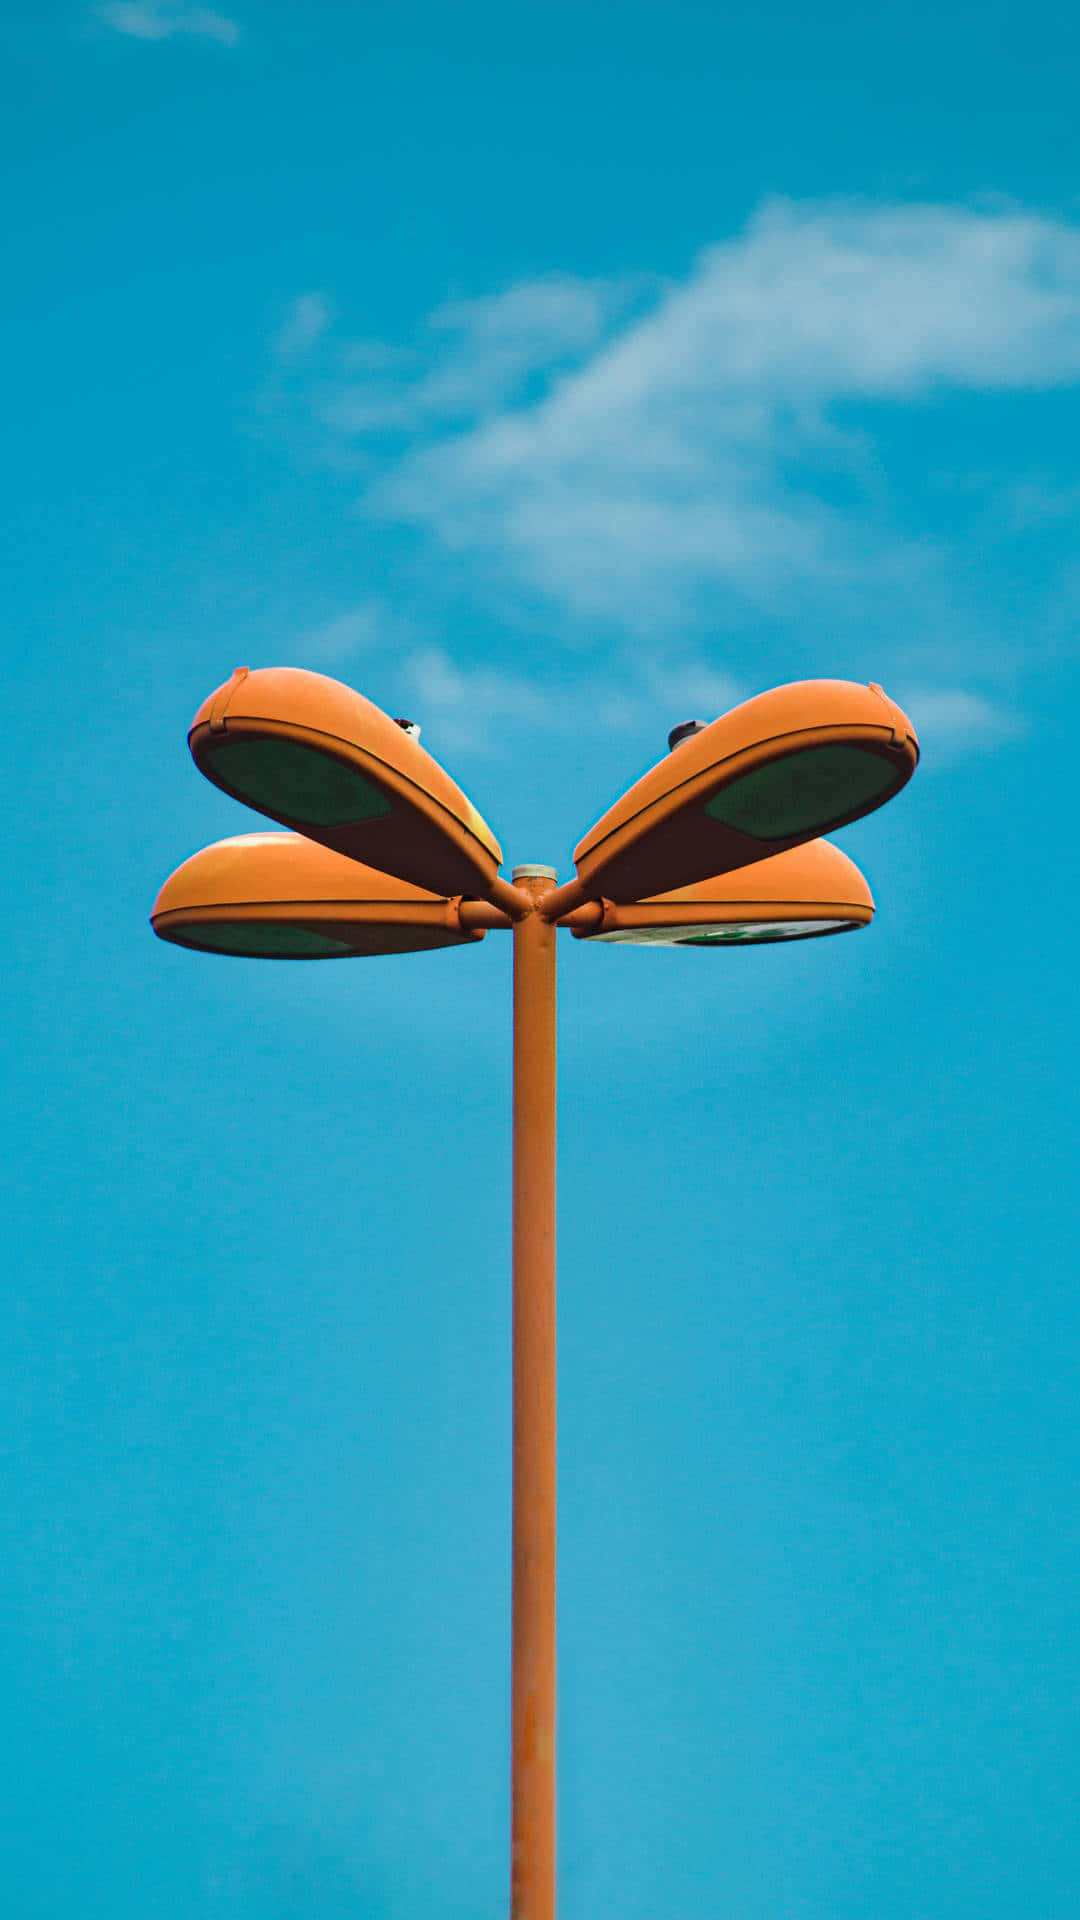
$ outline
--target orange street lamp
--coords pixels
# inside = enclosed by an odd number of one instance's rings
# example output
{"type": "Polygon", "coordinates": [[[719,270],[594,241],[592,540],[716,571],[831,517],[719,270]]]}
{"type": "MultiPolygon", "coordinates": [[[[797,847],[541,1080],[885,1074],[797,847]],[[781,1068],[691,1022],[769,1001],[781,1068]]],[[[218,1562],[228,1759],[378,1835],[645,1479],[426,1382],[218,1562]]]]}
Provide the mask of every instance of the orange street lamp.
{"type": "Polygon", "coordinates": [[[505,916],[485,903],[454,901],[392,878],[289,832],[238,835],[207,847],[184,862],[165,883],[152,910],[152,925],[161,938],[189,948],[248,957],[290,959],[376,956],[475,943],[492,920],[505,922],[505,916]]]}
{"type": "Polygon", "coordinates": [[[906,717],[878,688],[837,681],[812,681],[762,694],[705,727],[692,722],[672,733],[670,754],[615,804],[576,850],[577,878],[559,888],[553,866],[518,866],[509,884],[500,878],[501,850],[475,809],[403,722],[396,722],[346,686],[305,670],[240,670],[200,708],[188,739],[197,764],[215,784],[293,831],[249,834],[222,841],[187,860],[164,884],[150,917],[156,934],[184,947],[259,958],[346,958],[472,944],[492,928],[513,933],[513,1486],[511,1740],[511,1920],[553,1920],[555,1909],[556,1370],[555,1306],[556,942],[560,926],[592,944],[723,946],[822,936],[868,925],[875,911],[869,888],[853,862],[819,835],[878,808],[907,782],[919,759],[915,733],[906,717]]]}
{"type": "Polygon", "coordinates": [[[855,863],[827,840],[819,840],[761,860],[750,867],[631,904],[591,901],[570,914],[566,922],[578,937],[623,944],[697,946],[775,942],[841,932],[869,925],[875,909],[868,885],[855,863]]]}
{"type": "Polygon", "coordinates": [[[901,789],[916,768],[919,747],[910,720],[878,687],[839,681],[811,681],[784,686],[757,696],[706,726],[675,729],[670,754],[624,794],[575,849],[577,880],[560,889],[548,908],[563,911],[591,896],[629,902],[738,869],[842,826],[876,809],[901,789]]]}
{"type": "Polygon", "coordinates": [[[189,748],[202,773],[227,793],[323,845],[415,885],[446,893],[474,895],[512,908],[521,905],[498,875],[502,850],[481,816],[438,763],[420,747],[415,729],[394,721],[361,695],[331,678],[300,669],[240,669],[200,707],[189,734],[189,748]]]}

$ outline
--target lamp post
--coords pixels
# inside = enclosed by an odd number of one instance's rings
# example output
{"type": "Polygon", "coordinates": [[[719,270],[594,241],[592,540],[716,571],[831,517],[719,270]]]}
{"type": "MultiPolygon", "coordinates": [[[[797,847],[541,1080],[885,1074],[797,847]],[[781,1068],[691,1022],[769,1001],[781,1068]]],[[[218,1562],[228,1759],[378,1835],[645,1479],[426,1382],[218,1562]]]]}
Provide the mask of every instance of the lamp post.
{"type": "Polygon", "coordinates": [[[553,1920],[555,1909],[556,1370],[556,950],[560,927],[586,942],[723,946],[821,936],[869,925],[875,908],[865,880],[849,859],[819,835],[879,807],[906,783],[918,762],[918,744],[909,720],[877,687],[822,680],[775,689],[706,725],[676,729],[670,753],[617,802],[576,848],[576,878],[559,887],[553,866],[518,866],[509,883],[500,878],[501,848],[472,805],[407,727],[336,681],[297,669],[239,670],[201,706],[188,738],[197,765],[215,784],[289,830],[233,837],[192,856],[164,883],[150,918],[159,937],[194,949],[269,959],[360,957],[474,943],[492,929],[513,933],[513,1489],[511,1739],[511,1920],[553,1920]]]}

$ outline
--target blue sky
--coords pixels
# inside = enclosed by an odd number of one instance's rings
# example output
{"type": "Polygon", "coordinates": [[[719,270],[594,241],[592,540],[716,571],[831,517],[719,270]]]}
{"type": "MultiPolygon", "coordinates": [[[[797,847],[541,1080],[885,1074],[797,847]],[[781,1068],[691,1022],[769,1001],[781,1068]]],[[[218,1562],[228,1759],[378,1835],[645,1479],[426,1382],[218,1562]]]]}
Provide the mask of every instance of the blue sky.
{"type": "Polygon", "coordinates": [[[664,1920],[1073,1920],[1080,1845],[1075,1807],[1077,1368],[1074,989],[1070,772],[1080,616],[1080,190],[1074,129],[1080,29],[1061,7],[458,5],[11,3],[1,18],[5,234],[8,796],[17,795],[5,1040],[8,1321],[0,1353],[8,1905],[18,1920],[497,1920],[508,1896],[508,943],[381,963],[299,966],[204,958],[153,941],[146,918],[160,880],[201,843],[260,824],[198,777],[183,741],[194,708],[238,663],[308,665],[415,719],[516,860],[558,863],[685,718],[808,674],[880,680],[915,717],[925,760],[898,802],[838,837],[872,881],[878,920],[857,938],[726,954],[565,946],[561,983],[561,1915],[664,1920]]]}

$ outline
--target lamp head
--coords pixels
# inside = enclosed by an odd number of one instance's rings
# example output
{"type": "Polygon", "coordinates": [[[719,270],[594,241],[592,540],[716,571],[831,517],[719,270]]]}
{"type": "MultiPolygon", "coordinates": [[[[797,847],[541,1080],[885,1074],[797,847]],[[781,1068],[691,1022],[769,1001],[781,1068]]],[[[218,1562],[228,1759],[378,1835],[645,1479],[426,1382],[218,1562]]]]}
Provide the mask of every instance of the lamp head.
{"type": "Polygon", "coordinates": [[[382,874],[290,832],[268,832],[229,838],[207,847],[184,862],[163,885],[151,913],[151,924],[162,939],[199,950],[264,959],[317,959],[383,955],[469,944],[484,935],[461,928],[452,901],[382,874]]]}
{"type": "Polygon", "coordinates": [[[200,770],[224,792],[328,848],[414,885],[446,895],[468,894],[486,898],[501,865],[502,853],[489,828],[447,773],[420,745],[414,723],[394,720],[361,695],[327,676],[300,669],[276,668],[251,671],[243,667],[201,705],[189,734],[189,747],[200,770]]]}
{"type": "Polygon", "coordinates": [[[814,839],[875,809],[901,789],[918,763],[918,744],[910,720],[878,687],[842,681],[811,681],[782,687],[753,698],[699,730],[677,729],[670,754],[632,787],[581,841],[575,855],[579,880],[592,897],[630,902],[698,883],[814,839]]]}
{"type": "Polygon", "coordinates": [[[875,907],[868,884],[854,862],[828,841],[818,840],[704,882],[631,904],[604,903],[603,918],[595,929],[574,927],[579,938],[620,944],[704,947],[737,946],[803,939],[852,930],[871,924],[875,907]]]}

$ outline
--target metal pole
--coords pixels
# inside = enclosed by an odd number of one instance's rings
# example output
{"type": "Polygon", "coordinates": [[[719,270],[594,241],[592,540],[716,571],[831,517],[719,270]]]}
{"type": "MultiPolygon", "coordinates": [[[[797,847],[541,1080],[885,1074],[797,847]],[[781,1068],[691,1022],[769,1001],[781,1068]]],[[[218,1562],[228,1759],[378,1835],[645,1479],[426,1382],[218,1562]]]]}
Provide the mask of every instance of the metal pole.
{"type": "MultiPolygon", "coordinates": [[[[556,1161],[556,927],[535,910],[514,924],[513,1257],[513,1451],[511,1920],[555,1920],[556,1410],[555,1185],[556,1161]]],[[[513,880],[538,901],[557,878],[550,868],[515,869],[513,880]]]]}

